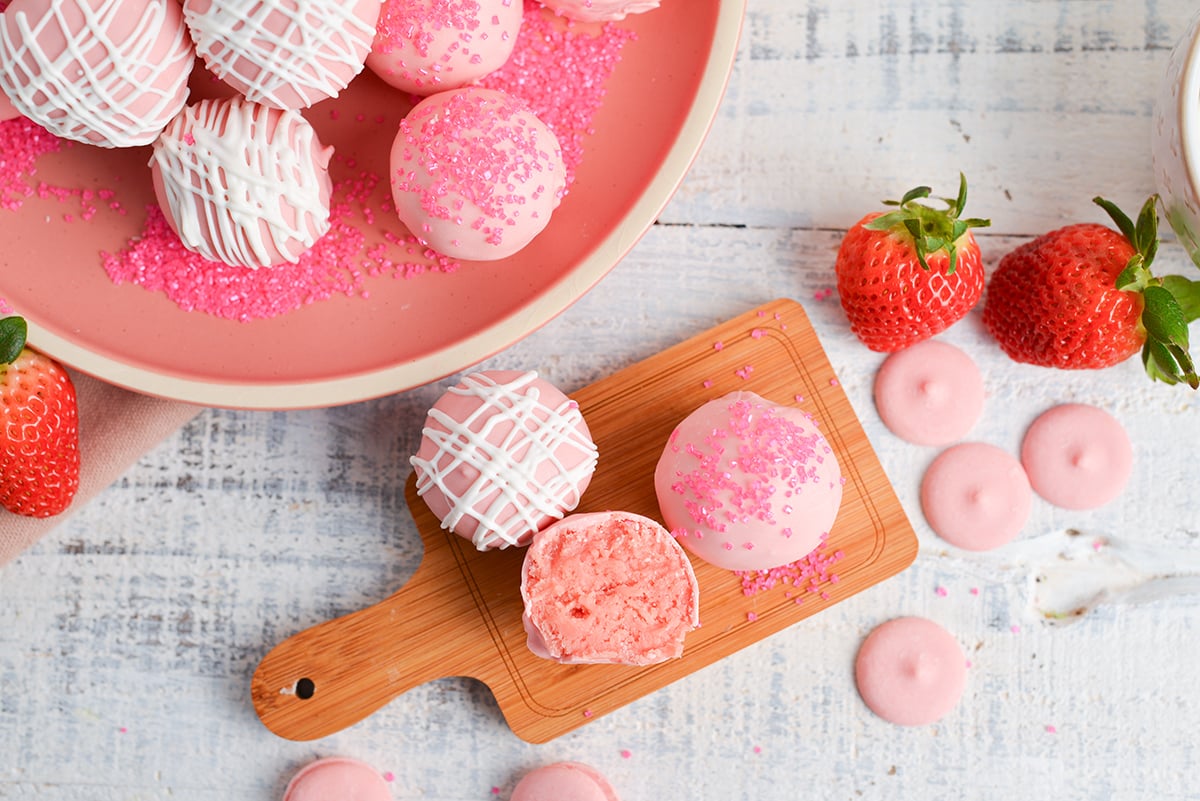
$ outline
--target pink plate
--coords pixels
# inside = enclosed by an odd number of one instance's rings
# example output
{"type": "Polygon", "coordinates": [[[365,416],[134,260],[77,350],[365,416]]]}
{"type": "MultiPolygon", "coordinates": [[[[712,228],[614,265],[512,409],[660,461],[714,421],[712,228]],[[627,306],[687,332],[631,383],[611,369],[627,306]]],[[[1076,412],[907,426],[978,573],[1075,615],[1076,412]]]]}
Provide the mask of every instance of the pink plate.
{"type": "MultiPolygon", "coordinates": [[[[539,328],[587,292],[632,248],[668,202],[698,152],[718,107],[736,52],[746,0],[665,0],[661,8],[619,22],[636,33],[609,80],[571,190],[543,233],[515,257],[492,263],[465,263],[454,273],[433,273],[410,279],[381,276],[365,279],[370,298],[336,296],[275,318],[238,322],[181,309],[163,295],[132,284],[114,285],[101,266],[101,253],[117,252],[142,229],[141,209],[154,199],[146,167],[149,150],[107,151],[77,145],[40,159],[36,178],[62,187],[117,188],[126,216],[102,213],[88,223],[63,221],[64,207],[56,200],[30,196],[17,212],[0,210],[0,296],[27,318],[34,346],[78,370],[139,392],[211,406],[276,409],[334,406],[403,391],[458,372],[506,348],[539,328]]],[[[365,74],[334,101],[344,109],[337,121],[314,119],[323,140],[368,166],[388,152],[387,125],[366,134],[351,123],[357,109],[395,113],[395,94],[380,82],[365,74]]],[[[370,236],[404,232],[399,222],[377,220],[370,236]]]]}

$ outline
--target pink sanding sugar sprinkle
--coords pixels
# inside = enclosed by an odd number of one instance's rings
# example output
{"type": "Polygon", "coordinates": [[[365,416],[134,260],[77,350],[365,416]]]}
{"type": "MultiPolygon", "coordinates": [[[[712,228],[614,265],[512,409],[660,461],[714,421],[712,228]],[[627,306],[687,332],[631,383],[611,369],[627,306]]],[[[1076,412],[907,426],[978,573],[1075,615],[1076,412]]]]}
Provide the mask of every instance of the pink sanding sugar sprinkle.
{"type": "Polygon", "coordinates": [[[948,597],[948,591],[945,587],[939,586],[935,588],[935,593],[940,597],[948,597]]]}
{"type": "Polygon", "coordinates": [[[11,210],[19,209],[25,199],[35,194],[35,189],[28,180],[34,174],[36,162],[41,156],[58,151],[71,144],[52,135],[40,126],[24,117],[18,117],[0,123],[0,186],[0,208],[11,210]]]}
{"type": "Polygon", "coordinates": [[[754,369],[753,365],[748,364],[734,371],[736,375],[743,380],[748,380],[754,369]]]}
{"type": "Polygon", "coordinates": [[[622,749],[620,752],[620,756],[625,759],[628,759],[632,757],[632,752],[627,749],[622,749]]]}
{"type": "MultiPolygon", "coordinates": [[[[840,549],[830,555],[824,554],[822,545],[804,557],[791,563],[767,570],[757,571],[735,571],[741,582],[743,594],[748,597],[781,585],[789,586],[816,594],[822,594],[821,588],[824,582],[836,583],[837,576],[829,571],[844,555],[840,549]]],[[[796,597],[795,602],[800,603],[802,599],[796,597]]]]}
{"type": "Polygon", "coordinates": [[[388,771],[384,773],[383,772],[382,776],[386,782],[393,782],[395,779],[395,775],[390,771],[388,771]]]}
{"type": "Polygon", "coordinates": [[[1053,725],[1045,725],[1045,731],[1050,734],[1057,734],[1057,728],[1053,725]]]}

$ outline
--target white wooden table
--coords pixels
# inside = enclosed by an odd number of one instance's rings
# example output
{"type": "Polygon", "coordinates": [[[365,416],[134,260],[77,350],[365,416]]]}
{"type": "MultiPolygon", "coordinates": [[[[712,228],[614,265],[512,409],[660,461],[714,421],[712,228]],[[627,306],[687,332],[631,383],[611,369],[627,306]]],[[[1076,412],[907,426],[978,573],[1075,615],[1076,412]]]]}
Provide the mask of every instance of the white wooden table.
{"type": "MultiPolygon", "coordinates": [[[[984,418],[971,437],[1015,450],[1035,414],[1061,400],[1094,403],[1118,415],[1134,439],[1136,467],[1121,499],[1095,513],[1064,512],[1038,500],[1020,541],[996,552],[970,556],[945,549],[921,517],[917,484],[937,450],[904,445],[881,425],[870,395],[880,358],[853,339],[835,298],[814,299],[834,283],[832,266],[841,231],[884,199],[922,182],[951,195],[960,169],[972,182],[971,212],[995,222],[981,238],[989,266],[1025,238],[1073,221],[1104,219],[1089,200],[1099,192],[1133,211],[1153,189],[1149,144],[1153,87],[1196,6],[1186,0],[752,0],[724,107],[698,161],[659,223],[604,281],[560,318],[486,365],[536,369],[569,391],[769,299],[785,296],[803,301],[921,539],[921,556],[900,576],[556,741],[535,747],[512,736],[484,686],[464,680],[440,680],[409,692],[361,724],[320,742],[293,744],[265,731],[249,706],[248,679],[266,649],[293,632],[384,598],[411,576],[421,551],[401,494],[425,410],[445,384],[342,408],[284,413],[209,411],[145,457],[114,486],[0,573],[0,799],[277,800],[290,774],[314,757],[338,754],[360,758],[393,775],[394,798],[458,801],[506,796],[523,771],[560,758],[589,762],[608,775],[625,801],[664,799],[905,798],[1200,799],[1200,521],[1192,456],[1200,437],[1196,394],[1146,381],[1135,362],[1099,373],[1069,374],[1011,364],[988,339],[975,312],[943,338],[966,349],[982,367],[989,394],[984,418]],[[956,634],[973,664],[963,702],[938,725],[904,729],[873,717],[855,694],[851,662],[870,628],[898,614],[926,615],[956,634]],[[1069,622],[1050,623],[1043,613],[1087,604],[1096,593],[1103,599],[1069,622]]],[[[1159,268],[1169,272],[1195,271],[1177,245],[1166,243],[1159,268]]]]}

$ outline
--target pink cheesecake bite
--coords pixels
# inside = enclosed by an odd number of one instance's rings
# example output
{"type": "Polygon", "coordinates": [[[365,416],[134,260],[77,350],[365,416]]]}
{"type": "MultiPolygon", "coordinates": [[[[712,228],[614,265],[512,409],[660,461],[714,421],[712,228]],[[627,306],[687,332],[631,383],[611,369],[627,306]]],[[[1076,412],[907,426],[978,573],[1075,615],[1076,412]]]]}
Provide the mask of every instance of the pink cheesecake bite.
{"type": "Polygon", "coordinates": [[[510,801],[620,801],[605,777],[592,767],[578,762],[559,762],[535,769],[525,774],[513,790],[510,801]]]}
{"type": "Polygon", "coordinates": [[[19,112],[59,137],[107,148],[131,147],[150,144],[187,102],[187,82],[196,58],[176,0],[13,0],[0,17],[0,88],[19,112]]]}
{"type": "Polygon", "coordinates": [[[654,664],[682,656],[685,635],[699,625],[699,586],[687,555],[665,528],[649,518],[627,512],[600,512],[568,516],[535,535],[527,550],[522,569],[521,594],[524,604],[523,620],[530,650],[540,657],[564,663],[654,664]]]}
{"type": "Polygon", "coordinates": [[[467,87],[431,95],[416,105],[402,121],[390,155],[392,195],[397,214],[412,235],[444,255],[459,259],[487,261],[503,259],[521,250],[545,228],[566,191],[566,170],[559,143],[551,129],[521,100],[500,90],[467,87]]]}
{"type": "Polygon", "coordinates": [[[328,757],[311,762],[295,774],[285,789],[282,801],[391,801],[392,794],[386,781],[374,768],[360,761],[343,757],[328,757]]]}
{"type": "Polygon", "coordinates": [[[226,0],[183,0],[184,18],[195,43],[196,51],[210,71],[252,101],[280,109],[301,109],[339,94],[363,68],[373,40],[382,0],[226,0]]]}
{"type": "Polygon", "coordinates": [[[537,531],[576,508],[596,468],[597,450],[578,405],[534,372],[486,371],[467,375],[438,399],[427,415],[418,452],[410,459],[416,473],[417,491],[444,527],[473,542],[478,550],[525,546],[537,531]]]}
{"type": "Polygon", "coordinates": [[[384,81],[404,91],[423,96],[461,87],[474,82],[504,66],[514,50],[524,14],[524,0],[385,0],[370,53],[366,60],[367,67],[384,81]]]}
{"type": "Polygon", "coordinates": [[[871,711],[885,720],[903,726],[927,725],[944,717],[959,701],[966,684],[966,659],[959,644],[951,634],[933,621],[917,617],[903,617],[888,621],[873,630],[860,647],[855,664],[855,679],[860,696],[871,711]]]}
{"type": "Polygon", "coordinates": [[[751,392],[736,392],[706,403],[691,413],[672,432],[656,467],[654,482],[660,509],[668,528],[691,553],[719,567],[732,570],[767,570],[793,562],[811,553],[830,530],[839,510],[843,492],[843,479],[836,456],[811,416],[799,409],[772,403],[751,392]]]}
{"type": "Polygon", "coordinates": [[[1129,437],[1121,423],[1104,410],[1090,405],[1072,403],[1057,406],[1041,414],[1026,432],[1021,449],[1021,460],[1033,489],[1041,497],[1058,507],[1075,510],[1086,510],[1100,507],[1115,499],[1122,492],[1132,474],[1133,452],[1129,437]]]}
{"type": "Polygon", "coordinates": [[[155,143],[150,164],[155,192],[166,219],[185,247],[213,261],[252,268],[297,261],[329,228],[332,183],[327,169],[333,150],[322,145],[311,125],[296,111],[282,111],[237,97],[202,101],[188,106],[167,128],[155,143]]]}
{"type": "Polygon", "coordinates": [[[591,22],[614,21],[624,19],[627,15],[647,12],[659,7],[659,0],[542,0],[543,5],[561,16],[578,21],[591,22]]]}
{"type": "Polygon", "coordinates": [[[1031,511],[1032,493],[1029,481],[1020,462],[1001,448],[985,443],[964,443],[948,449],[938,456],[927,470],[921,485],[921,504],[928,523],[939,537],[960,548],[976,551],[991,550],[1009,542],[1019,534],[1031,511]]]}
{"type": "Polygon", "coordinates": [[[982,413],[984,401],[983,381],[979,368],[967,354],[952,345],[936,340],[927,340],[889,355],[877,373],[874,385],[874,397],[877,409],[884,424],[901,439],[916,445],[941,446],[960,440],[974,427],[982,413]]]}

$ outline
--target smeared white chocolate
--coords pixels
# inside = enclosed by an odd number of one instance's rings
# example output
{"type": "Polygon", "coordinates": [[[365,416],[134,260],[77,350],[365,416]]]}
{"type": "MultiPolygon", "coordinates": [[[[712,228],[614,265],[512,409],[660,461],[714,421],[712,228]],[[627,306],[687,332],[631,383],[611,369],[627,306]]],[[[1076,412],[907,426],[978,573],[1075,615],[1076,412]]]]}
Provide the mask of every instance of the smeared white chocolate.
{"type": "Polygon", "coordinates": [[[16,108],[57,136],[104,147],[129,147],[150,144],[187,102],[187,82],[195,57],[176,0],[17,0],[6,9],[0,29],[0,84],[16,108]]]}
{"type": "Polygon", "coordinates": [[[207,258],[229,264],[258,267],[286,261],[295,262],[330,226],[329,200],[331,189],[327,168],[332,148],[322,148],[311,125],[297,112],[275,109],[238,98],[202,101],[187,108],[166,129],[155,145],[151,163],[159,179],[164,210],[184,245],[207,258]]]}
{"type": "Polygon", "coordinates": [[[373,40],[382,0],[281,0],[267,3],[260,0],[185,0],[184,18],[196,44],[196,50],[210,71],[240,90],[250,100],[283,109],[305,108],[325,98],[337,96],[363,68],[373,40]]]}
{"type": "Polygon", "coordinates": [[[447,393],[472,398],[478,402],[470,414],[459,420],[435,407],[428,414],[434,425],[426,425],[422,435],[437,447],[432,457],[413,456],[411,461],[417,473],[417,494],[424,496],[435,488],[449,501],[450,512],[442,518],[442,528],[453,531],[465,518],[474,518],[478,523],[471,540],[479,550],[524,544],[545,518],[558,519],[578,504],[580,494],[596,465],[597,448],[581,427],[582,415],[577,405],[570,401],[551,407],[542,400],[535,372],[525,372],[510,380],[498,381],[486,373],[471,374],[447,393]],[[451,475],[465,472],[477,476],[465,492],[456,492],[451,475]],[[539,468],[548,463],[553,466],[549,476],[539,478],[539,468]]]}

